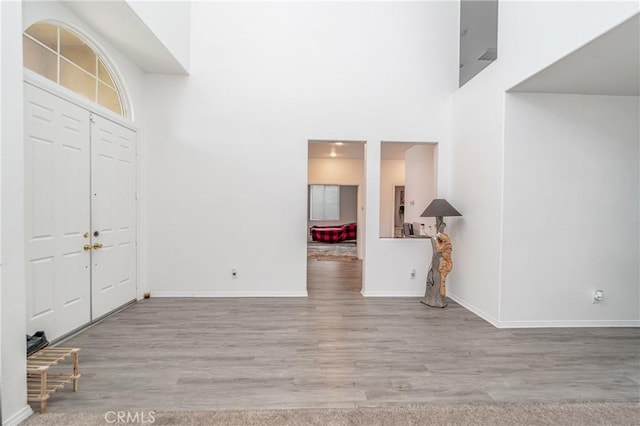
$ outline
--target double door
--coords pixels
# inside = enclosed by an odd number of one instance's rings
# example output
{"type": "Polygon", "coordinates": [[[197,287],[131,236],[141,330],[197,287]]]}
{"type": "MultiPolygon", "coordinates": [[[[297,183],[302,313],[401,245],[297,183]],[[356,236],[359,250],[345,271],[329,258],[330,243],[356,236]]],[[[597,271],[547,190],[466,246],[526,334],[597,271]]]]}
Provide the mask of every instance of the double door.
{"type": "Polygon", "coordinates": [[[135,158],[136,132],[31,84],[25,82],[25,226],[27,331],[44,330],[51,341],[99,318],[136,298],[136,243],[135,158]]]}

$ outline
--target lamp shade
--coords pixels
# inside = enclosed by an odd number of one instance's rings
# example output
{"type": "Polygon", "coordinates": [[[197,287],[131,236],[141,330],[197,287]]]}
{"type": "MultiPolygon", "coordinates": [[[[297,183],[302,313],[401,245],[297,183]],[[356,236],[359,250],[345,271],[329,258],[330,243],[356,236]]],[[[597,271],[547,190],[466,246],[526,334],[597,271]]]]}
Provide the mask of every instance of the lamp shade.
{"type": "Polygon", "coordinates": [[[462,214],[455,209],[451,204],[444,199],[434,199],[425,210],[421,215],[421,217],[434,217],[457,216],[462,216],[462,214]]]}

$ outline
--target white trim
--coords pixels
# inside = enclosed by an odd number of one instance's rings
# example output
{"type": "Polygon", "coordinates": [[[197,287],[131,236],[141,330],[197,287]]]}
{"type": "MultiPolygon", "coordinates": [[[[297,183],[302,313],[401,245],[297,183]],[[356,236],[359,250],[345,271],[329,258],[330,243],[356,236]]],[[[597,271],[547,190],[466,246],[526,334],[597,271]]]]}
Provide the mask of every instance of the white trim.
{"type": "Polygon", "coordinates": [[[24,67],[23,78],[24,82],[65,100],[82,108],[86,109],[95,114],[120,125],[133,131],[138,132],[137,128],[133,122],[82,96],[24,67]]]}
{"type": "MultiPolygon", "coordinates": [[[[33,411],[29,405],[27,405],[15,413],[5,420],[3,421],[2,426],[16,426],[18,425],[30,417],[33,413],[33,411]]],[[[5,391],[6,393],[6,388],[5,391]]]]}
{"type": "Polygon", "coordinates": [[[308,292],[265,292],[215,291],[189,292],[159,292],[151,291],[151,297],[166,298],[259,298],[265,298],[276,297],[280,298],[287,297],[308,297],[308,292]]]}
{"type": "Polygon", "coordinates": [[[499,321],[499,325],[498,328],[556,328],[560,327],[564,328],[593,327],[640,327],[640,320],[547,320],[539,321],[499,321]]]}
{"type": "Polygon", "coordinates": [[[516,328],[568,328],[591,327],[640,327],[640,320],[547,320],[515,321],[500,321],[482,311],[482,310],[470,304],[464,300],[452,294],[447,294],[448,297],[468,310],[477,315],[497,328],[501,329],[516,328]]]}
{"type": "MultiPolygon", "coordinates": [[[[390,186],[392,186],[392,200],[391,207],[392,211],[391,218],[391,238],[395,238],[395,217],[396,211],[395,200],[395,196],[396,188],[398,187],[402,187],[406,190],[405,186],[407,185],[403,184],[405,183],[401,184],[394,183],[390,186]]],[[[404,213],[403,215],[403,220],[404,218],[404,213]]]]}
{"type": "Polygon", "coordinates": [[[497,319],[471,304],[467,302],[463,299],[453,294],[449,293],[448,292],[447,297],[448,297],[471,312],[488,322],[497,328],[501,328],[497,319]]]}
{"type": "Polygon", "coordinates": [[[501,95],[502,96],[501,103],[502,108],[501,127],[501,134],[500,183],[500,196],[499,219],[498,249],[497,292],[497,301],[498,305],[497,314],[498,318],[501,318],[502,312],[502,308],[503,270],[504,242],[504,224],[505,192],[505,162],[506,140],[506,124],[507,98],[506,93],[502,92],[501,95]]]}
{"type": "Polygon", "coordinates": [[[362,297],[378,297],[401,298],[421,298],[425,295],[422,291],[416,292],[381,292],[361,291],[362,297]]]}

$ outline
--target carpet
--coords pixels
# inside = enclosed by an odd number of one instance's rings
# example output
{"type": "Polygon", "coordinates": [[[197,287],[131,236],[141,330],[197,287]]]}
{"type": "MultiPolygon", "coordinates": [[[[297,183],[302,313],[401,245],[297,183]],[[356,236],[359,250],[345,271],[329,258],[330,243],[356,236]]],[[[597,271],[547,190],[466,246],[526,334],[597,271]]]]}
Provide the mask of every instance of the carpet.
{"type": "Polygon", "coordinates": [[[357,260],[357,256],[350,255],[330,254],[312,254],[307,256],[309,260],[310,259],[314,259],[320,261],[352,261],[357,260]]]}
{"type": "Polygon", "coordinates": [[[342,260],[344,261],[357,260],[357,245],[353,242],[346,242],[330,244],[314,242],[309,242],[307,246],[307,256],[309,259],[326,260],[342,260]]]}
{"type": "Polygon", "coordinates": [[[26,421],[24,425],[102,425],[127,423],[131,424],[162,425],[245,425],[250,426],[267,425],[333,425],[337,426],[346,425],[494,425],[502,426],[525,425],[638,425],[640,421],[640,403],[631,403],[580,402],[574,403],[485,404],[481,405],[425,405],[390,407],[364,407],[341,409],[279,409],[238,411],[234,410],[226,411],[134,412],[122,413],[122,422],[117,421],[118,412],[99,413],[67,413],[35,414],[26,421]]]}

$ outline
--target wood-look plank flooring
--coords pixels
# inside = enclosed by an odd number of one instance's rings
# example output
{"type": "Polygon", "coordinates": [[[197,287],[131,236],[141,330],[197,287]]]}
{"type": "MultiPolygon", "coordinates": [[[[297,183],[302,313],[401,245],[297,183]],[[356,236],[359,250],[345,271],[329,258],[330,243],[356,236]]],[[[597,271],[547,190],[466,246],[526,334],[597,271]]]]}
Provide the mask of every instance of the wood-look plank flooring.
{"type": "Polygon", "coordinates": [[[499,330],[453,302],[445,309],[428,308],[415,298],[362,298],[361,293],[361,264],[357,261],[309,261],[309,298],[144,299],[63,343],[67,347],[81,347],[79,393],[63,389],[49,400],[49,412],[100,412],[110,410],[192,410],[370,406],[418,404],[573,401],[640,401],[640,330],[633,328],[517,329],[499,330]]]}

